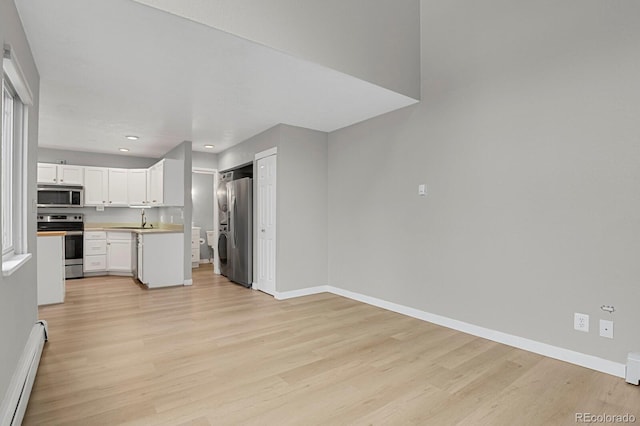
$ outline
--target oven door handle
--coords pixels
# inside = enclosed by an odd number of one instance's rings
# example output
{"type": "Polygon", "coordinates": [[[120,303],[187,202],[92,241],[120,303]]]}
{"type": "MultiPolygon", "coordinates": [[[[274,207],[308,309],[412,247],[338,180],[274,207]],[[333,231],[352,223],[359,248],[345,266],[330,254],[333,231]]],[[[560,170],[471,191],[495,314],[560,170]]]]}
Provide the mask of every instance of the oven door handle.
{"type": "Polygon", "coordinates": [[[63,231],[69,236],[79,236],[83,235],[83,231],[63,231]]]}

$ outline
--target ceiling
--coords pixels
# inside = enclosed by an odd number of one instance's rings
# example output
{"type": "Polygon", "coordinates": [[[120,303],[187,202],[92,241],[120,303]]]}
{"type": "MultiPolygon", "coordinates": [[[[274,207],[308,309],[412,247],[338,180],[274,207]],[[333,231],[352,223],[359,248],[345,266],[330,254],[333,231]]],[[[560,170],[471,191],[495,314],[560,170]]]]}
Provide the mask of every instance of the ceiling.
{"type": "Polygon", "coordinates": [[[416,100],[336,71],[292,56],[204,25],[128,0],[87,1],[83,0],[15,0],[41,76],[40,101],[39,147],[119,154],[119,148],[130,148],[129,155],[158,158],[184,140],[191,140],[195,151],[220,152],[279,123],[326,131],[332,131],[411,104],[416,100]],[[128,141],[125,135],[138,135],[139,141],[128,141]],[[204,144],[214,144],[214,149],[205,149],[204,144]]]}

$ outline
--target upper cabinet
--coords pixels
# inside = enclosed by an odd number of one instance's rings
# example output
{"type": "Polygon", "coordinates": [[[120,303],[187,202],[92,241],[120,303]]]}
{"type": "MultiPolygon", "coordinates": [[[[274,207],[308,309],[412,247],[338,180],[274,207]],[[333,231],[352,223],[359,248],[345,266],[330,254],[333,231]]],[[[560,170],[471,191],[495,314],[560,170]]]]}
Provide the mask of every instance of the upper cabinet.
{"type": "Polygon", "coordinates": [[[84,205],[89,206],[108,205],[108,187],[109,169],[101,167],[85,167],[84,205]]]}
{"type": "Polygon", "coordinates": [[[130,205],[141,206],[150,204],[148,194],[147,182],[148,180],[148,169],[128,169],[128,199],[130,205]]]}
{"type": "Polygon", "coordinates": [[[180,160],[168,159],[164,159],[149,168],[149,183],[148,192],[151,205],[158,206],[184,206],[184,171],[183,164],[180,160]]]}
{"type": "Polygon", "coordinates": [[[43,184],[77,185],[84,185],[84,166],[61,165],[42,163],[38,163],[37,178],[38,183],[43,184]]]}
{"type": "Polygon", "coordinates": [[[84,205],[89,206],[103,206],[116,207],[133,205],[138,206],[184,206],[184,167],[182,161],[173,159],[164,159],[147,169],[129,169],[83,166],[75,166],[38,163],[38,183],[42,184],[79,185],[84,185],[84,205]]]}
{"type": "Polygon", "coordinates": [[[128,169],[122,169],[108,168],[108,206],[126,206],[129,204],[128,195],[128,169]]]}

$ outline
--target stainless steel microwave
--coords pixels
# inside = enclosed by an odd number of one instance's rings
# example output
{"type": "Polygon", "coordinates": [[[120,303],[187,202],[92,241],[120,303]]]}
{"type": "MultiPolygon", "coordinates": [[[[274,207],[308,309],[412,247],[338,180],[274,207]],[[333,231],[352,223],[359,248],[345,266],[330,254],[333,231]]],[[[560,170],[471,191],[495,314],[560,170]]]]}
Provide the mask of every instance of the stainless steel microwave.
{"type": "Polygon", "coordinates": [[[84,207],[84,191],[82,186],[42,185],[38,185],[37,198],[37,207],[84,207]]]}

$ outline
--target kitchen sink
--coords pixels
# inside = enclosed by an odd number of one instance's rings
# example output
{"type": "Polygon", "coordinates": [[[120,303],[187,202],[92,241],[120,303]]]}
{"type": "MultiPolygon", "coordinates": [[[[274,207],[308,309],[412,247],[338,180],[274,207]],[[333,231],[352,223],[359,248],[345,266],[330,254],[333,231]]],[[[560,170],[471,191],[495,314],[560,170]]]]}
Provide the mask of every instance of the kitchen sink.
{"type": "Polygon", "coordinates": [[[126,229],[149,230],[155,229],[156,228],[148,227],[143,227],[145,228],[138,226],[117,226],[112,228],[113,229],[126,229]]]}

